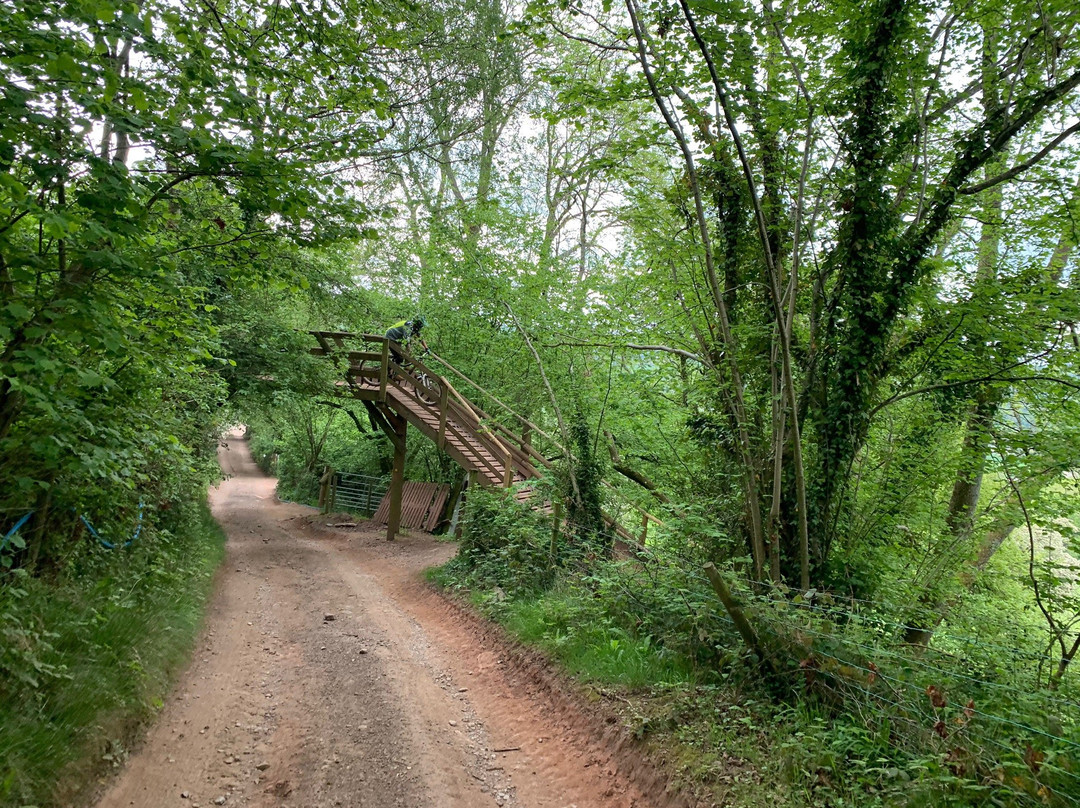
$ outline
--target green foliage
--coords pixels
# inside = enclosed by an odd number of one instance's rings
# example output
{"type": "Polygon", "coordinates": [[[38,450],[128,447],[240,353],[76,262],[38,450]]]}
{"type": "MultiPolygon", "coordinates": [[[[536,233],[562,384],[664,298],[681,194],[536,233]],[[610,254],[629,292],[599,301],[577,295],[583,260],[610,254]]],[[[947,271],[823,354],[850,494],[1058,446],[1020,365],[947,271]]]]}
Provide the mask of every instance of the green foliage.
{"type": "Polygon", "coordinates": [[[371,143],[382,129],[384,87],[365,49],[398,12],[385,5],[369,14],[347,1],[314,9],[301,26],[292,10],[266,19],[259,9],[241,2],[182,13],[166,3],[38,2],[0,9],[0,121],[0,458],[0,514],[36,506],[39,523],[18,563],[61,564],[73,508],[94,517],[133,510],[140,498],[173,505],[214,474],[212,445],[223,425],[225,402],[271,384],[298,386],[305,378],[303,362],[274,367],[275,352],[298,349],[289,328],[270,330],[257,305],[273,294],[329,286],[332,251],[316,257],[298,247],[362,236],[373,213],[331,169],[345,157],[341,144],[371,143]],[[364,34],[325,23],[345,13],[364,34]]]}
{"type": "Polygon", "coordinates": [[[601,486],[603,482],[603,469],[593,450],[593,438],[587,420],[580,413],[569,429],[574,449],[574,456],[566,461],[565,479],[561,485],[569,531],[583,552],[587,547],[606,554],[611,540],[606,537],[607,529],[603,516],[601,486]]]}
{"type": "Polygon", "coordinates": [[[619,685],[642,694],[631,703],[638,734],[668,748],[677,740],[683,765],[702,769],[693,779],[698,786],[712,781],[711,755],[730,762],[732,755],[753,758],[768,787],[792,806],[1005,805],[1068,805],[1078,792],[1075,750],[1080,739],[1070,695],[1052,696],[1031,690],[1039,664],[1019,648],[1010,649],[988,637],[966,637],[957,626],[940,630],[941,646],[916,657],[898,642],[898,626],[886,609],[825,600],[809,605],[743,593],[742,599],[755,626],[790,675],[799,695],[791,702],[774,706],[774,691],[764,687],[757,668],[704,579],[678,564],[654,560],[607,562],[588,569],[564,568],[551,585],[541,591],[526,583],[453,560],[434,576],[442,586],[468,589],[474,602],[523,640],[548,652],[583,681],[619,685]]]}
{"type": "Polygon", "coordinates": [[[510,491],[503,489],[486,489],[477,487],[468,491],[462,526],[462,540],[458,555],[450,564],[463,583],[470,582],[484,589],[497,588],[504,596],[544,590],[554,579],[560,548],[553,545],[550,523],[526,504],[517,502],[510,491]]]}
{"type": "MultiPolygon", "coordinates": [[[[776,603],[759,610],[777,642],[812,628],[839,666],[865,666],[907,626],[934,632],[926,655],[954,655],[950,683],[972,677],[1021,695],[979,696],[1029,725],[1041,687],[1072,693],[1078,604],[1075,479],[1080,458],[1073,326],[1078,321],[1075,145],[1065,137],[1078,86],[1075,10],[1066,1],[923,5],[894,0],[770,6],[745,2],[599,4],[454,0],[437,4],[331,2],[274,11],[244,0],[183,9],[159,0],[32,0],[0,10],[0,525],[36,508],[35,519],[0,557],[10,576],[0,615],[0,664],[18,688],[61,688],[70,672],[56,658],[62,637],[15,602],[40,600],[41,581],[91,582],[106,563],[78,526],[80,512],[112,536],[132,530],[141,501],[155,514],[182,512],[214,475],[214,444],[226,423],[250,423],[256,458],[273,463],[282,497],[313,501],[323,467],[385,476],[390,448],[358,405],[332,397],[336,371],[306,355],[308,328],[373,332],[422,310],[435,351],[514,411],[462,380],[463,392],[517,432],[523,418],[538,425],[533,444],[559,468],[572,541],[500,493],[471,491],[462,554],[445,572],[528,636],[598,680],[648,683],[687,669],[718,687],[744,686],[755,674],[697,569],[716,560],[781,587],[808,573],[830,611],[819,623],[776,603]],[[636,532],[642,507],[666,523],[647,522],[648,560],[609,564],[601,505],[636,532]],[[802,566],[800,518],[809,517],[810,570],[802,566]],[[857,618],[836,606],[843,597],[873,601],[857,618]],[[1042,660],[1035,666],[1002,657],[1001,646],[1042,660]],[[1048,645],[1066,666],[1045,662],[1048,645]]],[[[873,692],[804,693],[797,676],[790,687],[791,779],[807,781],[806,804],[869,804],[911,799],[977,802],[996,775],[982,752],[974,770],[896,726],[873,692]]],[[[414,432],[408,443],[406,477],[453,483],[462,471],[414,432]]],[[[1027,790],[1036,766],[1005,756],[1027,790]]],[[[923,687],[912,655],[895,677],[923,687]]],[[[757,727],[777,716],[763,708],[739,716],[757,727]]],[[[713,708],[706,744],[728,732],[713,708]]]]}
{"type": "Polygon", "coordinates": [[[585,680],[643,688],[666,682],[684,682],[691,676],[692,662],[680,652],[690,643],[706,641],[706,631],[689,635],[680,631],[689,622],[683,611],[686,601],[675,591],[637,589],[640,583],[623,565],[610,562],[592,563],[590,574],[582,575],[574,565],[560,570],[553,565],[543,540],[545,532],[550,540],[550,528],[524,510],[515,512],[506,507],[515,500],[485,493],[478,506],[476,492],[472,492],[460,554],[437,571],[434,580],[444,587],[471,591],[473,600],[520,639],[548,651],[585,680]]]}
{"type": "Polygon", "coordinates": [[[490,611],[516,637],[548,652],[561,661],[567,669],[585,681],[620,685],[632,689],[686,681],[690,675],[686,662],[667,648],[657,645],[652,636],[643,630],[624,627],[622,616],[600,597],[588,597],[588,590],[565,581],[560,585],[534,597],[521,597],[490,607],[490,611]]]}
{"type": "Polygon", "coordinates": [[[0,806],[68,804],[95,779],[95,773],[122,764],[142,724],[152,718],[190,652],[215,570],[223,555],[224,538],[204,505],[190,505],[171,512],[143,530],[138,541],[123,551],[108,551],[86,543],[69,559],[67,569],[55,580],[45,581],[19,569],[2,574],[0,585],[0,746],[6,751],[0,764],[0,806]]]}

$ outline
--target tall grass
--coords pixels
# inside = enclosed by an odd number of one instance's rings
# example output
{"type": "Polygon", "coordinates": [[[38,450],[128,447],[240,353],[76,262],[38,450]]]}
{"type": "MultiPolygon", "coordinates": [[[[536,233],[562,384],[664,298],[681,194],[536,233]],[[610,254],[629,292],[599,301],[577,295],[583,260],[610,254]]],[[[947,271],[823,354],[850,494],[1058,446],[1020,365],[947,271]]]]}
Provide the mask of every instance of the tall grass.
{"type": "Polygon", "coordinates": [[[650,635],[628,629],[581,598],[580,591],[572,587],[557,587],[537,597],[512,600],[499,610],[498,619],[512,634],[527,643],[540,647],[560,660],[568,671],[586,681],[614,684],[633,689],[649,687],[661,683],[688,682],[692,677],[691,662],[654,641],[650,635]]]}
{"type": "Polygon", "coordinates": [[[224,554],[224,535],[202,502],[173,521],[173,530],[149,531],[129,549],[110,551],[89,544],[57,580],[44,580],[16,571],[0,576],[0,806],[48,806],[78,802],[85,785],[104,769],[121,765],[139,728],[160,708],[169,686],[189,656],[200,623],[214,573],[224,554]]]}

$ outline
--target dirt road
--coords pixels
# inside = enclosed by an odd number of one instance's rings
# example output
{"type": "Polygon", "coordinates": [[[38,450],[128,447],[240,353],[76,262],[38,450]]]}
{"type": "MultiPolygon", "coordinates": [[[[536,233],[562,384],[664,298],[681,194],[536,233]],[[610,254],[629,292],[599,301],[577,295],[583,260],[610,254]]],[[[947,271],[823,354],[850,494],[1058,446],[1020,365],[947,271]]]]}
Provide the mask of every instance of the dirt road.
{"type": "Polygon", "coordinates": [[[455,547],[419,533],[388,544],[379,533],[320,526],[313,509],[276,501],[273,480],[262,475],[252,461],[245,441],[233,438],[218,452],[228,479],[210,493],[213,512],[228,534],[227,555],[195,656],[141,748],[101,800],[98,808],[205,808],[212,805],[313,808],[347,807],[468,808],[515,806],[534,808],[662,808],[672,804],[646,765],[636,765],[611,718],[606,727],[537,662],[513,650],[498,633],[431,590],[421,571],[450,557],[455,547]]]}

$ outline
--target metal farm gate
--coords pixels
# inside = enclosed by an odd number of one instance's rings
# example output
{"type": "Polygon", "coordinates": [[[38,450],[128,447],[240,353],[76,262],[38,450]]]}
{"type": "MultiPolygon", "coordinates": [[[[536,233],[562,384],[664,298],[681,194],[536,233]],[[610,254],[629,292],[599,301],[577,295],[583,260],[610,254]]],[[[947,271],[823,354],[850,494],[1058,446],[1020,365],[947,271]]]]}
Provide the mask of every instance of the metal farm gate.
{"type": "Polygon", "coordinates": [[[344,510],[372,515],[377,509],[387,490],[387,482],[380,478],[357,474],[338,472],[333,475],[327,505],[327,511],[344,510]]]}

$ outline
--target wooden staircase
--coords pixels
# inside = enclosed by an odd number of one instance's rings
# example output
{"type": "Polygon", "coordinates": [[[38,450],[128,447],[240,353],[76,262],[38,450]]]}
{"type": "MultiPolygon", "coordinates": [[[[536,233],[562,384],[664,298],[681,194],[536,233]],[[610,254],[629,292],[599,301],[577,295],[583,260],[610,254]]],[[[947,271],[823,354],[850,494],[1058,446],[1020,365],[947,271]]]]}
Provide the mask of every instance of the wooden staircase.
{"type": "Polygon", "coordinates": [[[314,355],[328,357],[340,373],[336,386],[339,394],[363,401],[373,422],[396,442],[402,432],[401,421],[413,426],[447,453],[481,485],[510,487],[513,483],[541,477],[539,467],[550,466],[550,462],[531,446],[528,435],[515,435],[462,396],[446,380],[409,355],[403,347],[383,337],[343,332],[311,331],[319,346],[310,350],[314,355]],[[394,352],[404,358],[400,364],[394,360],[394,352]]]}
{"type": "MultiPolygon", "coordinates": [[[[456,391],[450,383],[410,355],[404,347],[382,336],[345,332],[309,331],[318,343],[310,353],[328,359],[336,367],[336,394],[358,400],[364,403],[372,422],[387,434],[396,449],[391,480],[387,538],[393,540],[400,523],[406,432],[410,424],[451,456],[470,476],[470,481],[481,485],[506,487],[542,477],[541,470],[553,464],[532,446],[529,432],[515,434],[456,391]],[[401,362],[395,361],[394,354],[403,357],[401,362]]],[[[643,543],[648,524],[639,539],[606,513],[604,518],[619,540],[629,546],[643,543]]],[[[532,491],[528,485],[520,487],[515,497],[520,501],[532,500],[532,491]]],[[[534,502],[534,507],[552,513],[551,502],[534,502]]]]}

